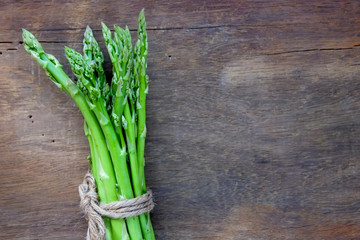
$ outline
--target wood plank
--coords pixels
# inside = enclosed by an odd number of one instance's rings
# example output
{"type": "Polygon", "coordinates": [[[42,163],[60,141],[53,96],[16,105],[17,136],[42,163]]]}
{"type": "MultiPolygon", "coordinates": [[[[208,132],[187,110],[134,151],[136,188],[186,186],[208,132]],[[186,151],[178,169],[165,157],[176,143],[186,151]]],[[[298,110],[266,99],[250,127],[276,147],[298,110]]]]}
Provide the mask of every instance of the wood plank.
{"type": "Polygon", "coordinates": [[[134,20],[141,9],[145,8],[149,17],[149,25],[153,28],[195,28],[221,26],[227,25],[234,26],[242,26],[247,25],[254,26],[289,25],[305,27],[311,23],[317,25],[355,24],[359,22],[359,1],[313,1],[307,0],[303,1],[277,0],[270,1],[256,0],[242,0],[208,1],[196,2],[189,0],[163,1],[129,1],[115,2],[111,0],[107,0],[100,3],[96,1],[57,1],[53,2],[33,1],[18,1],[4,0],[0,9],[1,22],[8,23],[0,25],[0,30],[10,30],[24,27],[34,30],[40,29],[52,31],[58,29],[82,29],[86,24],[97,25],[102,21],[111,24],[123,24],[133,28],[137,26],[134,20]]]}
{"type": "MultiPolygon", "coordinates": [[[[178,1],[173,3],[135,2],[119,4],[118,8],[109,8],[110,2],[97,9],[92,3],[80,2],[78,7],[69,10],[69,5],[56,2],[41,3],[6,2],[0,9],[0,19],[8,24],[0,25],[0,84],[0,166],[0,239],[82,239],[86,231],[86,223],[79,209],[77,187],[88,167],[86,157],[89,153],[88,144],[82,132],[83,124],[82,116],[69,97],[48,80],[45,74],[24,51],[19,34],[21,27],[30,27],[43,43],[45,49],[59,58],[66,71],[71,73],[63,53],[63,46],[68,45],[81,51],[82,28],[87,24],[98,24],[103,18],[108,23],[129,24],[133,29],[138,10],[132,6],[145,6],[149,25],[149,75],[151,80],[148,98],[148,136],[146,148],[146,175],[148,184],[153,190],[157,204],[152,217],[157,239],[360,239],[360,164],[358,160],[360,156],[360,50],[358,1],[321,2],[271,1],[207,2],[203,4],[178,1]],[[66,8],[69,18],[64,22],[58,17],[66,8]],[[98,13],[99,19],[89,17],[98,13]]],[[[105,68],[110,72],[111,66],[107,59],[105,68]]],[[[95,31],[97,37],[101,40],[101,31],[95,31]]]]}
{"type": "MultiPolygon", "coordinates": [[[[141,8],[145,8],[148,19],[148,29],[172,29],[217,27],[258,28],[267,33],[267,40],[284,38],[288,41],[292,41],[297,38],[305,38],[311,41],[313,47],[317,49],[317,42],[323,43],[330,37],[344,40],[351,37],[357,45],[356,37],[359,33],[360,11],[360,1],[331,1],[327,2],[317,1],[281,1],[277,0],[269,1],[204,1],[200,3],[188,0],[170,1],[124,1],[116,4],[112,1],[104,1],[100,4],[95,1],[78,1],[74,2],[64,1],[47,2],[39,1],[13,1],[5,0],[0,8],[0,21],[6,23],[0,26],[1,40],[6,41],[21,41],[19,31],[23,28],[33,31],[40,31],[44,32],[66,30],[81,33],[87,24],[100,31],[100,21],[104,22],[110,26],[114,24],[127,25],[132,29],[137,29],[136,18],[141,8]],[[4,38],[5,33],[15,30],[15,35],[4,38]],[[302,31],[306,31],[307,36],[303,37],[302,31]]],[[[68,34],[58,34],[57,37],[61,39],[65,37],[65,41],[70,41],[72,36],[68,34]]]]}

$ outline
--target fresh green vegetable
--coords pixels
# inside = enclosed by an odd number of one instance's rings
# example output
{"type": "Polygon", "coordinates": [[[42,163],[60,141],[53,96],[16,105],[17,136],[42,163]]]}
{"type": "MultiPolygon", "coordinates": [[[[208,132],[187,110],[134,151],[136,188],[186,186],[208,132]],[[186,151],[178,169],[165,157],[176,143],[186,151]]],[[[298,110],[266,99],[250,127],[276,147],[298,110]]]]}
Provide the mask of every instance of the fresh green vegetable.
{"type": "MultiPolygon", "coordinates": [[[[106,25],[102,23],[103,34],[113,67],[113,75],[109,86],[103,67],[104,57],[90,27],[85,28],[83,54],[79,53],[73,49],[65,47],[65,53],[74,74],[77,79],[76,84],[66,75],[57,59],[44,51],[41,45],[31,33],[24,29],[23,36],[25,50],[43,67],[50,78],[59,88],[69,94],[82,112],[85,120],[84,131],[89,141],[91,155],[90,160],[91,167],[97,186],[100,201],[106,203],[123,199],[129,199],[147,193],[144,174],[144,152],[146,132],[146,114],[145,109],[148,86],[148,76],[146,76],[148,47],[144,11],[141,10],[139,17],[138,39],[134,49],[132,47],[130,31],[127,27],[123,29],[115,25],[113,34],[106,25]]],[[[131,239],[155,239],[149,213],[124,219],[104,219],[107,232],[105,238],[114,240],[131,239]]]]}

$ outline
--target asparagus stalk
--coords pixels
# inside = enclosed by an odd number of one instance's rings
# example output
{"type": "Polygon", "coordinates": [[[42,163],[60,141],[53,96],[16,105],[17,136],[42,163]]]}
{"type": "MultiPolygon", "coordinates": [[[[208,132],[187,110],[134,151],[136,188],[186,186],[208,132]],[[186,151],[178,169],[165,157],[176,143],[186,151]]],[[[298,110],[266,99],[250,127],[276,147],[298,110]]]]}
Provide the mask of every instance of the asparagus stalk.
{"type": "MultiPolygon", "coordinates": [[[[139,15],[138,21],[139,25],[138,30],[138,40],[134,51],[135,53],[134,62],[134,70],[135,80],[139,86],[137,93],[137,101],[136,108],[138,117],[137,136],[137,157],[139,164],[139,172],[141,180],[141,189],[143,194],[147,191],[146,187],[144,170],[145,164],[144,152],[145,146],[146,130],[146,96],[148,92],[148,76],[146,75],[147,65],[148,46],[144,8],[139,15]]],[[[150,239],[155,239],[155,237],[152,226],[149,213],[145,213],[143,216],[144,220],[142,222],[147,222],[146,229],[150,239]]]]}
{"type": "MultiPolygon", "coordinates": [[[[144,176],[144,148],[146,128],[145,125],[145,107],[142,108],[141,104],[145,105],[145,97],[147,90],[146,64],[147,48],[146,26],[144,12],[142,10],[139,17],[139,38],[136,55],[140,60],[133,60],[131,52],[131,37],[128,27],[125,30],[115,25],[115,30],[114,39],[112,39],[112,34],[108,27],[102,22],[103,35],[113,66],[113,73],[112,92],[116,93],[113,98],[113,111],[112,115],[114,119],[120,120],[125,131],[127,144],[129,155],[132,180],[135,196],[139,196],[146,193],[146,188],[144,176]],[[134,69],[134,76],[128,75],[134,69]],[[132,65],[133,61],[136,65],[135,69],[132,65]],[[140,142],[140,153],[138,147],[140,142]],[[141,160],[139,162],[139,153],[141,160]],[[137,133],[141,130],[141,134],[137,133]],[[139,135],[141,139],[139,143],[139,135]],[[135,109],[135,104],[138,107],[135,109]]],[[[149,214],[140,215],[140,221],[143,233],[145,239],[155,239],[154,233],[152,227],[149,214]]]]}
{"type": "MultiPolygon", "coordinates": [[[[122,29],[118,28],[118,31],[115,35],[115,40],[113,40],[111,32],[106,25],[102,22],[103,34],[111,60],[113,64],[113,69],[112,88],[113,97],[112,118],[118,129],[117,131],[121,136],[122,132],[121,127],[125,130],[126,136],[127,149],[129,154],[131,175],[132,179],[132,185],[134,190],[135,196],[141,195],[139,191],[140,181],[138,170],[138,164],[136,152],[135,133],[134,127],[135,125],[135,115],[131,115],[129,111],[128,98],[127,90],[129,90],[128,84],[131,68],[131,60],[129,62],[131,49],[129,46],[131,43],[130,31],[127,31],[127,36],[122,29]]],[[[141,221],[141,215],[140,218],[141,228],[143,229],[141,221]]]]}
{"type": "Polygon", "coordinates": [[[144,156],[145,143],[146,133],[146,96],[148,92],[148,76],[146,75],[147,65],[148,44],[147,40],[146,23],[144,12],[144,9],[140,13],[138,21],[139,22],[138,35],[138,40],[135,49],[135,54],[136,54],[134,67],[135,77],[139,85],[139,88],[137,96],[137,108],[138,116],[137,149],[137,153],[139,164],[140,173],[142,180],[142,191],[146,193],[146,188],[144,174],[144,167],[145,163],[144,156]]]}
{"type": "MultiPolygon", "coordinates": [[[[52,81],[61,89],[67,92],[73,99],[81,111],[85,119],[84,128],[85,134],[88,138],[91,155],[89,159],[97,186],[100,201],[106,203],[115,201],[119,199],[129,199],[143,194],[147,192],[144,176],[144,154],[146,131],[146,113],[145,108],[148,85],[148,77],[146,73],[147,64],[146,60],[148,51],[145,16],[143,9],[139,16],[138,40],[132,52],[131,36],[128,28],[123,29],[115,25],[114,39],[106,25],[102,24],[104,38],[113,66],[113,75],[111,86],[107,83],[103,67],[104,57],[90,27],[85,30],[83,55],[65,46],[66,56],[77,79],[77,85],[65,74],[56,58],[44,52],[40,44],[32,34],[23,29],[24,47],[44,69],[52,81]],[[127,158],[129,158],[131,179],[128,171],[127,158]]],[[[155,239],[149,213],[129,218],[125,220],[104,218],[106,229],[106,236],[107,240],[134,239],[155,239]]]]}
{"type": "MultiPolygon", "coordinates": [[[[100,165],[100,160],[95,144],[94,140],[92,136],[89,128],[85,120],[84,123],[84,132],[88,139],[90,150],[91,155],[88,157],[91,167],[93,175],[95,179],[99,179],[100,175],[99,167],[100,165]]],[[[106,240],[112,240],[112,232],[110,219],[106,217],[103,217],[104,223],[106,230],[106,240]]],[[[97,190],[100,202],[103,202],[105,198],[106,194],[103,187],[99,187],[97,183],[97,190]]]]}
{"type": "Polygon", "coordinates": [[[117,26],[115,27],[116,31],[113,41],[111,32],[103,22],[102,24],[103,32],[106,44],[109,51],[110,58],[112,59],[114,72],[112,86],[112,90],[115,95],[113,101],[113,111],[112,113],[113,119],[119,119],[121,125],[125,131],[126,135],[127,148],[129,154],[132,180],[135,196],[141,195],[140,188],[140,180],[138,170],[138,165],[136,149],[135,134],[135,112],[131,113],[129,105],[129,99],[128,95],[131,90],[129,87],[129,78],[132,64],[131,47],[131,37],[128,28],[125,30],[117,26]]]}
{"type": "MultiPolygon", "coordinates": [[[[116,187],[116,183],[113,169],[110,156],[107,150],[105,139],[98,122],[87,103],[86,99],[84,95],[77,86],[66,74],[62,69],[61,65],[55,57],[47,53],[45,53],[41,45],[31,33],[24,29],[23,30],[23,38],[25,50],[38,62],[40,66],[44,68],[47,74],[54,83],[61,89],[67,92],[72,98],[79,108],[83,115],[87,125],[91,132],[95,147],[99,156],[98,169],[99,167],[103,171],[99,171],[99,175],[96,174],[97,179],[95,179],[98,188],[103,188],[105,193],[102,200],[107,203],[117,201],[116,187]]],[[[124,229],[124,222],[120,219],[111,219],[111,226],[113,239],[122,239],[123,235],[127,235],[122,231],[126,230],[126,226],[124,229]]]]}
{"type": "MultiPolygon", "coordinates": [[[[96,67],[92,60],[93,59],[101,58],[97,55],[99,51],[97,50],[98,44],[93,43],[95,39],[91,33],[88,31],[85,35],[92,51],[88,50],[87,57],[83,57],[81,54],[70,48],[65,48],[66,56],[72,68],[74,74],[89,95],[91,102],[87,102],[96,116],[104,133],[107,145],[111,156],[117,182],[120,188],[121,195],[120,198],[125,199],[129,199],[134,197],[129,174],[126,162],[126,146],[121,146],[109,116],[106,109],[106,104],[101,96],[101,83],[98,77],[101,73],[97,72],[96,67]]],[[[128,229],[131,239],[142,239],[142,234],[140,230],[140,224],[137,217],[126,218],[128,229]]]]}

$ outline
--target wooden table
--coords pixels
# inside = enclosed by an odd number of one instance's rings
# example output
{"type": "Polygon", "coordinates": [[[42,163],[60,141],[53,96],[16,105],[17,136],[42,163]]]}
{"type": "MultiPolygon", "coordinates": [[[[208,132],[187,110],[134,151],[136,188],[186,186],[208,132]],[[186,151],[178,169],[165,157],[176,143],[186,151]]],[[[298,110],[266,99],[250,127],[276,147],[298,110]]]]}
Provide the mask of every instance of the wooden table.
{"type": "MultiPolygon", "coordinates": [[[[59,58],[66,72],[71,73],[63,52],[64,44],[81,51],[83,32],[87,24],[92,27],[105,53],[100,24],[127,26],[136,34],[138,12],[144,7],[146,11],[150,49],[148,71],[151,80],[148,98],[148,135],[146,147],[146,171],[147,183],[153,190],[157,204],[151,216],[158,240],[203,239],[220,240],[231,239],[360,239],[360,1],[189,1],[15,1],[3,0],[0,9],[0,239],[85,239],[86,223],[80,210],[77,188],[88,168],[87,156],[89,152],[87,140],[83,133],[83,118],[71,99],[50,82],[44,72],[24,50],[21,38],[21,28],[26,28],[35,34],[48,52],[59,58]]],[[[111,65],[108,57],[105,65],[109,76],[111,65]]]]}

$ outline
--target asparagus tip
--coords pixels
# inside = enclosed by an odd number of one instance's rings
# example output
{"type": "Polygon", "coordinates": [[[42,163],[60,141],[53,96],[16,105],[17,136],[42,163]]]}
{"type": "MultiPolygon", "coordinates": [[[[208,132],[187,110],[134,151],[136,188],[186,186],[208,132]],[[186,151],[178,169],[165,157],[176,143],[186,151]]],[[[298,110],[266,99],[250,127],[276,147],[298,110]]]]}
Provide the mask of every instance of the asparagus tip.
{"type": "Polygon", "coordinates": [[[92,36],[93,34],[93,32],[90,26],[88,25],[87,25],[84,35],[87,36],[92,36]]]}
{"type": "Polygon", "coordinates": [[[107,32],[109,30],[107,26],[104,22],[101,22],[102,30],[107,32]]]}
{"type": "Polygon", "coordinates": [[[33,34],[25,29],[22,29],[22,36],[24,44],[25,49],[28,51],[30,50],[38,52],[38,53],[43,52],[43,50],[40,44],[33,34]]]}

